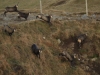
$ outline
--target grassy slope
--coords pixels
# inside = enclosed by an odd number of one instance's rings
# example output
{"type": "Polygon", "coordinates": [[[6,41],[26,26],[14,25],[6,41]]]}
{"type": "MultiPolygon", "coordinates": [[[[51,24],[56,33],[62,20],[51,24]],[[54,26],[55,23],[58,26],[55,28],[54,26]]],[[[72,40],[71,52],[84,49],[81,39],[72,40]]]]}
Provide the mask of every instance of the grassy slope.
{"type": "MultiPolygon", "coordinates": [[[[57,41],[58,37],[59,38],[62,40],[64,40],[70,37],[70,35],[72,36],[77,33],[77,34],[81,32],[81,33],[86,32],[88,32],[89,39],[92,40],[93,44],[98,48],[96,48],[97,52],[99,52],[99,48],[98,43],[100,42],[99,39],[100,35],[99,37],[100,32],[99,27],[100,29],[99,23],[94,24],[96,23],[87,22],[83,21],[82,23],[80,22],[61,22],[55,21],[53,24],[55,25],[51,27],[49,27],[47,23],[39,21],[35,21],[33,22],[29,22],[13,25],[11,25],[11,26],[16,28],[17,30],[12,37],[10,37],[3,32],[2,29],[4,27],[0,27],[0,64],[0,75],[37,75],[67,75],[65,74],[71,75],[75,74],[76,75],[86,75],[86,72],[79,67],[75,68],[71,68],[70,65],[70,63],[66,61],[67,62],[61,62],[61,60],[58,56],[59,52],[63,51],[62,50],[62,47],[60,47],[57,41]],[[41,55],[41,59],[39,59],[32,54],[31,50],[31,46],[34,42],[35,43],[39,45],[39,46],[43,48],[43,52],[41,55]],[[95,38],[93,38],[94,34],[96,36],[96,40],[94,41],[95,38]],[[43,39],[43,37],[46,37],[46,39],[43,39]]],[[[91,47],[88,45],[87,47],[88,42],[86,45],[85,43],[85,47],[84,49],[88,47],[88,48],[91,52],[91,47]]],[[[68,41],[62,41],[66,43],[68,41]]],[[[66,47],[65,48],[66,50],[66,47]]]]}
{"type": "MultiPolygon", "coordinates": [[[[96,50],[100,55],[99,48],[100,50],[99,45],[100,39],[99,41],[100,35],[99,36],[100,32],[100,23],[86,22],[61,22],[61,25],[58,21],[54,23],[54,26],[50,27],[45,23],[38,21],[34,21],[36,22],[28,22],[19,24],[10,25],[13,27],[17,28],[17,32],[11,37],[7,36],[2,30],[2,27],[0,27],[0,75],[40,75],[74,75],[72,74],[79,75],[86,75],[86,72],[81,69],[80,67],[75,68],[70,68],[70,64],[66,61],[67,62],[61,62],[61,60],[58,56],[58,53],[62,51],[62,47],[59,48],[59,44],[57,43],[57,39],[59,38],[63,40],[67,39],[71,34],[73,37],[74,33],[84,32],[88,32],[89,36],[89,39],[92,40],[93,44],[96,46],[96,50]],[[40,60],[32,54],[31,49],[32,48],[30,48],[33,43],[37,43],[41,48],[42,45],[43,49],[44,49],[40,60]],[[43,38],[45,35],[46,39],[44,40],[43,38]]],[[[67,4],[55,6],[57,7],[51,6],[50,9],[58,10],[57,9],[65,11],[67,9],[68,12],[77,12],[84,11],[86,10],[82,10],[85,8],[83,3],[85,2],[82,0],[81,1],[79,0],[68,0],[68,4],[67,2],[65,3],[67,4]],[[80,6],[80,3],[81,3],[82,7],[79,7],[80,6]],[[79,1],[79,5],[74,3],[78,3],[79,1]],[[78,7],[80,8],[74,8],[77,7],[78,7]]],[[[23,0],[20,0],[19,9],[32,9],[34,12],[34,9],[38,9],[37,5],[39,5],[37,0],[28,0],[27,4],[29,4],[26,6],[26,2],[23,2],[23,0]],[[34,3],[32,2],[34,1],[34,3]],[[31,7],[32,6],[34,7],[31,7]]],[[[99,11],[99,5],[100,1],[98,0],[89,1],[90,1],[89,7],[91,12],[92,11],[99,11]],[[97,5],[93,5],[93,3],[95,4],[97,5]]],[[[8,3],[8,7],[11,3],[11,6],[15,4],[16,4],[14,0],[4,0],[2,3],[2,0],[0,0],[0,8],[3,9],[8,3]]],[[[47,9],[49,5],[48,5],[49,3],[51,4],[56,2],[57,0],[52,1],[52,2],[49,0],[43,0],[46,5],[45,4],[44,9],[47,9]],[[45,1],[49,1],[50,2],[48,3],[45,1]]],[[[91,47],[86,45],[90,43],[88,43],[86,44],[84,49],[88,47],[90,51],[91,47]]],[[[88,73],[87,75],[89,75],[88,73]]],[[[17,1],[18,3],[18,0],[17,1]]]]}

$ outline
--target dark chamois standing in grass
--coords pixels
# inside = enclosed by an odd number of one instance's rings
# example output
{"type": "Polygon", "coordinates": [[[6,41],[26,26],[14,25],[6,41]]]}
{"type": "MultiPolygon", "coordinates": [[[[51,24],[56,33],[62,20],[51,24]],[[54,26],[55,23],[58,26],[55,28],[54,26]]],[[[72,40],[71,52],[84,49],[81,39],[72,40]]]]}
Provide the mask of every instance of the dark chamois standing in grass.
{"type": "Polygon", "coordinates": [[[48,23],[50,24],[48,25],[52,25],[51,20],[52,16],[50,15],[46,16],[42,15],[38,15],[37,14],[36,19],[38,18],[43,20],[47,22],[48,23]]]}
{"type": "Polygon", "coordinates": [[[33,53],[38,57],[40,58],[40,53],[42,52],[41,49],[38,48],[36,44],[33,44],[31,48],[33,53]]]}
{"type": "Polygon", "coordinates": [[[15,5],[12,7],[6,7],[5,9],[4,16],[6,16],[6,13],[9,12],[17,12],[18,10],[17,11],[18,5],[19,4],[15,5]]]}
{"type": "Polygon", "coordinates": [[[74,54],[73,56],[71,55],[66,51],[61,51],[63,52],[59,53],[59,56],[65,56],[71,64],[71,66],[74,66],[74,62],[75,64],[74,59],[74,54]]]}
{"type": "Polygon", "coordinates": [[[83,43],[85,40],[87,36],[87,34],[81,34],[77,36],[77,41],[79,48],[81,48],[83,43]]]}
{"type": "Polygon", "coordinates": [[[18,18],[20,19],[22,18],[20,17],[25,18],[26,21],[30,13],[19,11],[18,12],[18,18]]]}
{"type": "Polygon", "coordinates": [[[4,26],[4,32],[8,34],[9,36],[13,36],[12,35],[15,31],[15,29],[10,27],[11,26],[5,25],[4,26]]]}

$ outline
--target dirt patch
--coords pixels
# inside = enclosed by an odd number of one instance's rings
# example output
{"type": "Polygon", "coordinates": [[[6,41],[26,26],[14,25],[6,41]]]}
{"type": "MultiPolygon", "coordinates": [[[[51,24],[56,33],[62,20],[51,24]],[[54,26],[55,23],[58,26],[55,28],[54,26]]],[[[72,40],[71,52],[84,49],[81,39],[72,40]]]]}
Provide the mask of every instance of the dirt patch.
{"type": "MultiPolygon", "coordinates": [[[[94,40],[93,42],[94,38],[91,40],[90,41],[89,37],[87,37],[82,46],[82,48],[79,48],[78,44],[76,40],[76,36],[68,36],[70,37],[66,39],[64,38],[60,38],[62,42],[58,45],[62,48],[62,49],[67,51],[68,52],[72,55],[75,54],[77,55],[77,59],[78,59],[80,60],[74,62],[78,65],[76,66],[78,66],[84,70],[85,71],[91,74],[92,75],[100,75],[100,71],[99,73],[100,69],[99,67],[100,63],[96,63],[96,62],[99,58],[99,51],[98,53],[97,48],[95,44],[94,43],[97,39],[97,37],[95,41],[94,40]]],[[[64,58],[62,58],[61,61],[66,62],[66,59],[64,58]]],[[[57,36],[58,38],[58,35],[57,36]]]]}
{"type": "Polygon", "coordinates": [[[64,4],[68,1],[66,0],[63,0],[59,1],[50,5],[51,6],[56,6],[64,4]]]}
{"type": "Polygon", "coordinates": [[[99,75],[100,75],[100,63],[96,62],[93,62],[93,68],[92,68],[94,71],[95,72],[99,75]]]}

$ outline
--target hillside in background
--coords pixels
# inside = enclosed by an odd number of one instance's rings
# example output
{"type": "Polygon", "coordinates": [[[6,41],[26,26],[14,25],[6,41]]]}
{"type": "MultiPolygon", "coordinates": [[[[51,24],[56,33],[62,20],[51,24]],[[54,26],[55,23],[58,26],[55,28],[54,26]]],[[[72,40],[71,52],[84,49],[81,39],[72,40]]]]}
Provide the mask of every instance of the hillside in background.
{"type": "MultiPolygon", "coordinates": [[[[73,12],[71,13],[76,12],[85,12],[85,0],[51,0],[53,1],[49,0],[42,0],[43,12],[48,11],[48,14],[50,10],[52,10],[57,11],[55,10],[59,11],[68,12],[73,12]]],[[[27,0],[29,1],[25,0],[16,0],[18,1],[14,0],[0,0],[0,9],[3,9],[7,6],[12,6],[18,3],[19,1],[19,9],[27,9],[31,11],[34,11],[39,10],[40,6],[39,5],[40,0],[27,0]]],[[[88,0],[88,6],[89,12],[100,12],[100,8],[99,10],[100,6],[99,3],[100,5],[100,0],[94,0],[90,1],[92,0],[88,0]]]]}

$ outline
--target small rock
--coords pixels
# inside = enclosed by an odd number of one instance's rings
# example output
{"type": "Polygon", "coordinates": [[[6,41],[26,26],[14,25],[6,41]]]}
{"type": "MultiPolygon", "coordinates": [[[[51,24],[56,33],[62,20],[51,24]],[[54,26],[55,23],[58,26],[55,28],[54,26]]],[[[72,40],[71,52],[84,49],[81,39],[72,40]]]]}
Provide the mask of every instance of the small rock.
{"type": "Polygon", "coordinates": [[[89,66],[84,67],[87,69],[85,70],[89,70],[89,66]]]}
{"type": "Polygon", "coordinates": [[[98,59],[96,58],[92,58],[91,61],[96,61],[98,59]]]}
{"type": "Polygon", "coordinates": [[[44,36],[43,39],[46,39],[44,36]]]}
{"type": "Polygon", "coordinates": [[[85,54],[81,56],[83,57],[81,58],[86,59],[87,58],[87,54],[85,54]]]}
{"type": "Polygon", "coordinates": [[[57,40],[58,42],[59,45],[61,42],[61,40],[60,39],[57,40]]]}

